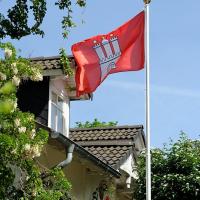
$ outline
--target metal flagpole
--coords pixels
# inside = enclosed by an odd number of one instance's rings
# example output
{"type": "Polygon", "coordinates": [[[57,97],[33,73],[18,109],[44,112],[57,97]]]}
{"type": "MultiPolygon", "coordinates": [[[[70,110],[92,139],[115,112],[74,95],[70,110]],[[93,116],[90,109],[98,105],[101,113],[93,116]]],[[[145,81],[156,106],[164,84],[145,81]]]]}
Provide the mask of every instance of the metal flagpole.
{"type": "Polygon", "coordinates": [[[150,0],[144,0],[145,6],[145,59],[146,77],[146,200],[151,200],[151,162],[150,143],[150,71],[149,52],[149,3],[152,1],[150,0]]]}

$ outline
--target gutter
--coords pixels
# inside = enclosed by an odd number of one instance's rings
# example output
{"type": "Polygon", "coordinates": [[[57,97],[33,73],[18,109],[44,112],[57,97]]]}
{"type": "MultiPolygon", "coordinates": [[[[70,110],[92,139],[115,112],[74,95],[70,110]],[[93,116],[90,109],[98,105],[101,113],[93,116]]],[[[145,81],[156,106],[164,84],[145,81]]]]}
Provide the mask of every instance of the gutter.
{"type": "Polygon", "coordinates": [[[117,178],[119,178],[121,175],[121,173],[117,171],[113,168],[102,161],[92,154],[90,153],[82,147],[78,145],[78,144],[66,137],[60,133],[53,131],[50,134],[52,138],[55,138],[60,142],[66,146],[67,145],[74,144],[74,150],[78,153],[82,155],[86,158],[92,161],[98,166],[102,168],[107,172],[109,172],[117,178]]]}
{"type": "MultiPolygon", "coordinates": [[[[37,127],[40,128],[44,129],[48,131],[51,138],[55,139],[61,143],[66,147],[64,148],[70,148],[68,147],[74,145],[74,149],[73,150],[82,155],[87,159],[91,161],[97,165],[97,166],[101,167],[105,171],[110,173],[117,178],[120,178],[121,174],[121,173],[110,166],[102,161],[92,154],[86,150],[84,148],[73,141],[66,137],[62,134],[58,132],[53,131],[52,129],[48,127],[37,122],[36,123],[37,127]]],[[[57,165],[61,165],[61,166],[66,163],[69,164],[67,160],[68,158],[67,156],[67,159],[63,161],[59,164],[57,165]]],[[[64,166],[66,166],[65,164],[64,166]]]]}

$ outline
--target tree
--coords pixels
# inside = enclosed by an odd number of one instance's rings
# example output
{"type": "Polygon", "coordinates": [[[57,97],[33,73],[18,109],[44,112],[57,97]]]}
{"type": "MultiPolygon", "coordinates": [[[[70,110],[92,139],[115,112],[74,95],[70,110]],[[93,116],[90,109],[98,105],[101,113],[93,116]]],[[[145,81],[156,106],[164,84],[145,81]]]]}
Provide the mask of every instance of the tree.
{"type": "MultiPolygon", "coordinates": [[[[47,8],[47,1],[45,0],[16,0],[16,2],[14,6],[7,11],[7,17],[1,13],[0,14],[0,38],[5,38],[3,37],[9,36],[13,39],[19,39],[25,36],[32,34],[44,35],[44,33],[40,28],[41,25],[46,14],[47,8]],[[32,22],[33,20],[33,25],[30,25],[30,18],[32,22]]],[[[67,16],[64,16],[62,21],[63,35],[65,37],[67,36],[69,29],[75,26],[75,24],[72,19],[72,7],[73,5],[72,0],[57,0],[56,2],[55,0],[55,5],[61,10],[66,10],[67,12],[67,16]]],[[[86,0],[76,0],[75,4],[81,7],[85,7],[86,5],[86,0]]]]}
{"type": "Polygon", "coordinates": [[[118,122],[117,121],[103,122],[99,121],[96,117],[93,122],[91,122],[87,121],[83,123],[81,122],[76,122],[76,126],[74,127],[79,128],[88,128],[101,127],[105,127],[116,126],[118,122]]]}
{"type": "MultiPolygon", "coordinates": [[[[16,91],[20,83],[21,79],[30,79],[34,81],[42,80],[41,68],[38,66],[33,66],[30,61],[17,56],[15,48],[10,43],[4,44],[0,42],[0,48],[5,50],[5,59],[0,59],[0,199],[11,200],[17,199],[24,200],[60,200],[69,199],[69,189],[72,187],[65,177],[61,169],[57,168],[48,170],[39,168],[35,161],[40,154],[44,145],[48,139],[48,133],[41,129],[37,130],[35,126],[35,118],[33,114],[21,112],[17,107],[16,91]]],[[[0,40],[8,36],[12,39],[20,39],[25,36],[36,34],[44,36],[44,32],[40,28],[47,11],[47,0],[16,0],[15,4],[12,8],[8,9],[6,15],[0,12],[0,40]]],[[[61,22],[63,30],[63,37],[67,37],[70,28],[74,27],[75,25],[72,19],[72,9],[73,5],[71,0],[55,0],[55,5],[61,10],[67,10],[67,16],[64,16],[61,22]]],[[[67,57],[63,49],[60,50],[62,68],[68,75],[72,74],[67,57]]],[[[81,7],[86,6],[86,0],[76,0],[75,4],[81,7]]]]}
{"type": "Polygon", "coordinates": [[[35,161],[36,157],[40,156],[43,146],[47,143],[48,137],[48,133],[41,129],[37,130],[35,126],[35,118],[33,114],[21,112],[17,106],[17,101],[16,92],[22,78],[23,79],[30,79],[34,81],[38,81],[42,80],[42,76],[40,67],[32,64],[27,60],[17,56],[14,47],[9,43],[6,44],[0,43],[0,48],[4,49],[5,55],[5,59],[0,59],[0,136],[0,199],[9,200],[52,200],[68,199],[68,192],[70,188],[70,183],[65,178],[64,174],[61,169],[57,168],[48,170],[39,168],[35,161]]]}
{"type": "MultiPolygon", "coordinates": [[[[200,140],[192,140],[188,139],[186,135],[182,133],[179,140],[175,143],[171,142],[170,145],[166,146],[162,149],[151,149],[152,159],[152,200],[190,200],[200,200],[200,140]]],[[[145,192],[146,188],[145,183],[145,156],[144,154],[139,158],[137,165],[138,177],[136,189],[134,193],[137,200],[145,200],[145,192]]]]}
{"type": "MultiPolygon", "coordinates": [[[[65,177],[61,169],[57,168],[48,170],[39,168],[35,161],[40,154],[43,147],[47,142],[48,137],[48,133],[41,129],[37,130],[35,126],[35,118],[33,114],[21,112],[17,107],[17,103],[16,92],[21,79],[30,79],[34,81],[42,80],[42,76],[40,67],[31,65],[30,61],[17,56],[15,48],[10,43],[4,44],[0,42],[0,48],[5,50],[5,59],[0,59],[0,199],[11,200],[17,199],[24,200],[60,200],[69,199],[69,189],[72,187],[65,177]]],[[[6,15],[0,12],[0,40],[8,36],[12,39],[20,39],[25,36],[36,34],[44,36],[44,32],[40,28],[47,11],[47,0],[16,0],[15,4],[12,8],[8,9],[6,15]]],[[[72,7],[73,5],[71,0],[55,0],[55,5],[61,10],[67,10],[67,16],[64,16],[61,22],[63,30],[63,37],[67,37],[70,28],[74,27],[75,25],[72,19],[72,7]]],[[[61,63],[65,72],[70,76],[72,72],[69,66],[69,62],[63,49],[61,49],[61,63]]],[[[76,0],[75,4],[83,8],[86,4],[86,0],[76,0]]]]}

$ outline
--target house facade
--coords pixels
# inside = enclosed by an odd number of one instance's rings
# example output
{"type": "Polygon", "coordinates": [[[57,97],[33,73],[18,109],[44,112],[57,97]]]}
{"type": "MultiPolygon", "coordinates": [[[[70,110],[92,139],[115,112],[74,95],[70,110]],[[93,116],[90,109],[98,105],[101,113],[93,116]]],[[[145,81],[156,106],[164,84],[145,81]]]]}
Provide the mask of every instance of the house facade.
{"type": "MultiPolygon", "coordinates": [[[[33,82],[29,80],[23,81],[18,90],[18,103],[19,107],[22,111],[31,112],[35,114],[37,126],[46,129],[50,135],[48,143],[45,147],[42,155],[38,159],[39,164],[48,168],[58,166],[62,167],[67,177],[72,184],[72,199],[81,200],[117,200],[134,199],[133,194],[134,182],[137,177],[135,170],[135,165],[137,158],[141,151],[145,148],[145,144],[143,130],[143,126],[122,126],[101,128],[81,129],[70,129],[69,126],[70,101],[89,100],[92,98],[92,94],[87,94],[77,98],[76,96],[74,76],[69,77],[64,74],[60,61],[60,57],[41,57],[32,59],[32,62],[41,66],[43,70],[43,81],[39,82],[33,82]]],[[[69,57],[72,69],[75,69],[75,63],[73,57],[69,57]]]]}

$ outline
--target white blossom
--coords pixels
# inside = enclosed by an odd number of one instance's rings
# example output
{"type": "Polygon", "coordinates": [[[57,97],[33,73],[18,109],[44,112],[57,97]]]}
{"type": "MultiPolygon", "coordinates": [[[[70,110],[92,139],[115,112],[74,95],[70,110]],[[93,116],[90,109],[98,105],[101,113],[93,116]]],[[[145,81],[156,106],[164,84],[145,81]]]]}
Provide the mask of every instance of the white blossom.
{"type": "Polygon", "coordinates": [[[33,75],[32,80],[37,81],[42,81],[43,79],[43,78],[42,74],[38,71],[33,75]]]}
{"type": "Polygon", "coordinates": [[[14,68],[16,68],[16,64],[17,66],[16,62],[15,62],[10,65],[14,68]]]}
{"type": "Polygon", "coordinates": [[[1,72],[0,73],[0,80],[3,80],[1,81],[6,80],[7,76],[6,78],[6,75],[1,72]]]}
{"type": "Polygon", "coordinates": [[[37,193],[34,189],[32,192],[32,196],[35,197],[36,197],[37,193]]]}
{"type": "Polygon", "coordinates": [[[5,58],[10,58],[12,55],[12,50],[8,48],[5,48],[4,54],[5,58]]]}
{"type": "Polygon", "coordinates": [[[30,115],[30,117],[29,115],[27,119],[29,120],[27,121],[31,121],[30,122],[34,120],[34,117],[30,115]]]}
{"type": "Polygon", "coordinates": [[[12,113],[16,110],[17,106],[17,101],[9,101],[12,106],[12,110],[11,111],[12,113]]]}
{"type": "Polygon", "coordinates": [[[14,121],[15,127],[19,127],[20,125],[20,119],[16,118],[14,121]]]}
{"type": "Polygon", "coordinates": [[[17,68],[13,68],[13,73],[16,75],[18,73],[18,69],[17,68]]]}
{"type": "Polygon", "coordinates": [[[29,144],[25,144],[24,146],[24,150],[27,152],[29,152],[31,148],[31,145],[29,144]]]}
{"type": "Polygon", "coordinates": [[[14,100],[13,105],[14,111],[17,107],[17,102],[15,101],[14,100]]]}
{"type": "Polygon", "coordinates": [[[39,145],[34,145],[32,149],[33,155],[33,157],[39,157],[41,155],[39,145]]]}
{"type": "Polygon", "coordinates": [[[26,179],[27,182],[30,178],[30,176],[27,176],[26,179]]]}
{"type": "Polygon", "coordinates": [[[31,139],[35,139],[34,138],[36,134],[36,133],[35,129],[32,129],[31,134],[31,139]]]}
{"type": "Polygon", "coordinates": [[[10,154],[16,154],[17,153],[17,149],[16,148],[10,152],[12,153],[10,154]]]}
{"type": "Polygon", "coordinates": [[[18,128],[19,133],[25,133],[26,131],[26,127],[22,127],[18,128]]]}
{"type": "Polygon", "coordinates": [[[18,70],[16,66],[17,66],[16,62],[15,62],[11,64],[12,69],[14,74],[16,75],[18,72],[18,70]]]}
{"type": "Polygon", "coordinates": [[[17,86],[19,86],[20,80],[17,76],[14,76],[12,80],[12,83],[17,86]]]}

